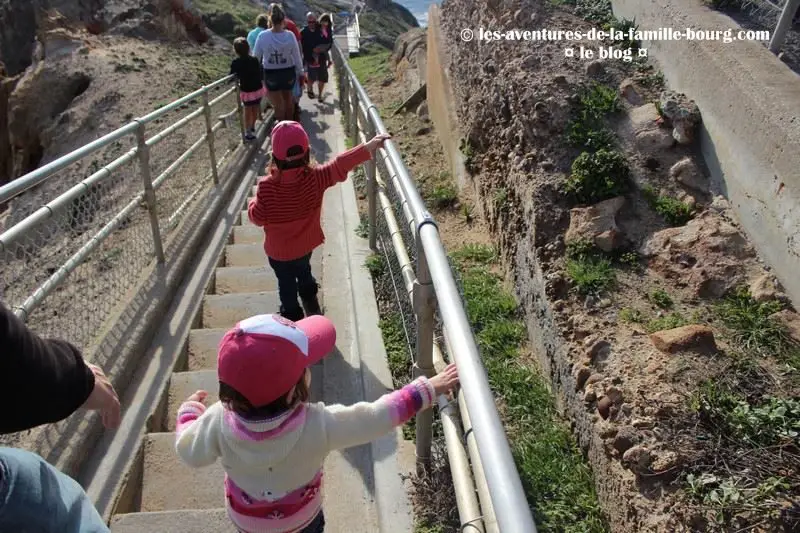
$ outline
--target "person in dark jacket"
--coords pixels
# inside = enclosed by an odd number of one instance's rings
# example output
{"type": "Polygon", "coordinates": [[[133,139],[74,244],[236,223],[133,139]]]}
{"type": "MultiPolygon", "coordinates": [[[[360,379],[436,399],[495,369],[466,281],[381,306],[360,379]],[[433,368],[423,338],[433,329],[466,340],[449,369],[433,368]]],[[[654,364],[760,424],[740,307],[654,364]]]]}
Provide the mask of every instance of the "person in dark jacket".
{"type": "MultiPolygon", "coordinates": [[[[8,398],[18,399],[17,407],[4,409],[0,419],[0,434],[12,433],[63,420],[79,408],[98,411],[106,428],[116,428],[120,422],[120,402],[114,389],[101,369],[84,361],[79,350],[68,342],[42,338],[34,333],[0,301],[0,388],[8,398]]],[[[49,532],[70,533],[107,533],[109,529],[79,484],[47,463],[39,455],[20,449],[0,447],[0,531],[39,533],[49,532]]]]}

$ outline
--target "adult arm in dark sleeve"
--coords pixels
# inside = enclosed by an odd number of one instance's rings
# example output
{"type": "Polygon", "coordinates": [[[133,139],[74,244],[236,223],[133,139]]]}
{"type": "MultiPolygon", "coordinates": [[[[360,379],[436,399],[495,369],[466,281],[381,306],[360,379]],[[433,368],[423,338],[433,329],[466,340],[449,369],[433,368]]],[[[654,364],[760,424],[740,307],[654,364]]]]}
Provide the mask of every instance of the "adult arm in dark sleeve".
{"type": "Polygon", "coordinates": [[[13,398],[16,404],[14,408],[5,409],[0,416],[0,433],[10,433],[25,430],[40,425],[59,421],[67,417],[84,404],[91,394],[95,384],[94,374],[84,361],[79,350],[65,341],[44,339],[34,333],[0,301],[0,388],[6,398],[13,398]]]}

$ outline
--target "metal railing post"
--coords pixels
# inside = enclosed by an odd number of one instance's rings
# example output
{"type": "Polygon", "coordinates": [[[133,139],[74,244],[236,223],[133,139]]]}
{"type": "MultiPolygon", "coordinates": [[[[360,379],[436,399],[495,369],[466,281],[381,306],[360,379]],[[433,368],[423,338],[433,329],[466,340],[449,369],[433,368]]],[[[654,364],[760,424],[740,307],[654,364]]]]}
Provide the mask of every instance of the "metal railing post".
{"type": "Polygon", "coordinates": [[[787,33],[792,24],[792,20],[800,5],[800,0],[786,0],[786,1],[775,29],[769,44],[769,50],[773,53],[777,54],[780,50],[784,42],[787,33]]]}
{"type": "Polygon", "coordinates": [[[348,119],[349,124],[348,127],[348,134],[351,139],[357,139],[358,133],[358,96],[353,87],[350,87],[349,93],[350,95],[349,101],[350,107],[350,113],[348,119]]]}
{"type": "MultiPolygon", "coordinates": [[[[245,135],[245,126],[244,111],[243,104],[240,97],[238,93],[239,85],[237,81],[237,93],[236,97],[237,107],[237,113],[239,121],[240,129],[240,134],[243,140],[245,135]]],[[[260,103],[259,108],[262,115],[264,111],[262,108],[260,103]]]]}
{"type": "MultiPolygon", "coordinates": [[[[417,326],[416,349],[416,361],[413,369],[415,378],[422,376],[431,377],[436,373],[433,362],[434,312],[435,299],[429,266],[419,238],[416,238],[417,253],[416,268],[417,279],[413,289],[413,300],[417,326]]],[[[433,412],[429,409],[416,414],[416,448],[417,468],[420,473],[424,473],[430,465],[431,453],[433,412]]],[[[425,213],[426,218],[417,224],[417,231],[426,224],[434,224],[432,217],[425,213]]]]}
{"type": "Polygon", "coordinates": [[[367,180],[368,214],[368,240],[370,249],[374,251],[377,250],[377,194],[376,171],[376,163],[374,159],[370,159],[366,164],[365,169],[367,180]]]}
{"type": "MultiPolygon", "coordinates": [[[[204,92],[202,96],[203,108],[206,126],[206,141],[208,146],[211,165],[211,170],[214,186],[219,185],[219,180],[217,168],[217,161],[214,141],[215,135],[212,129],[213,125],[212,123],[211,108],[209,104],[209,97],[208,92],[204,92]]],[[[241,100],[237,96],[237,101],[241,100]]]]}
{"type": "Polygon", "coordinates": [[[154,250],[158,263],[165,263],[165,258],[158,220],[155,192],[153,188],[149,164],[149,148],[146,142],[145,124],[140,123],[136,132],[137,148],[144,191],[144,198],[149,212],[154,244],[154,250]]]}

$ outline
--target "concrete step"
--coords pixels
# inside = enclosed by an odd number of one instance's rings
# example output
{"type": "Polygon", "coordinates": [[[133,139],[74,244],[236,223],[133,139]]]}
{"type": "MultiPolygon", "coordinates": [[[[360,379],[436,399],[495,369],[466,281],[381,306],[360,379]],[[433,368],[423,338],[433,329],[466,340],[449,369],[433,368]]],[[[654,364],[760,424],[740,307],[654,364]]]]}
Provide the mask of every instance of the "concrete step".
{"type": "Polygon", "coordinates": [[[167,407],[167,429],[170,431],[175,431],[177,411],[183,401],[184,401],[192,394],[198,390],[204,390],[208,392],[208,396],[205,405],[209,406],[218,400],[219,384],[216,368],[213,369],[173,373],[170,382],[167,407]]]}
{"type": "MultiPolygon", "coordinates": [[[[266,267],[271,272],[266,254],[263,247],[263,244],[259,242],[258,244],[235,244],[226,246],[225,255],[225,267],[266,267]]],[[[312,253],[310,264],[311,262],[312,272],[317,279],[321,282],[323,253],[321,246],[312,253]]]]}
{"type": "Polygon", "coordinates": [[[268,266],[268,260],[264,250],[263,244],[259,243],[257,244],[239,244],[227,245],[225,251],[225,266],[232,267],[247,267],[268,266]]]}
{"type": "Polygon", "coordinates": [[[246,209],[241,212],[240,221],[240,225],[244,226],[249,225],[253,226],[252,222],[250,222],[247,209],[246,209]]]}
{"type": "Polygon", "coordinates": [[[239,321],[254,315],[279,312],[279,301],[277,292],[261,292],[257,293],[214,295],[205,295],[202,310],[202,324],[204,328],[231,328],[239,321]]]}
{"type": "Polygon", "coordinates": [[[262,228],[254,225],[241,225],[233,227],[233,240],[234,244],[263,244],[264,238],[264,232],[262,228]]]}
{"type": "Polygon", "coordinates": [[[262,266],[246,267],[221,267],[216,269],[215,295],[227,294],[272,291],[277,290],[277,280],[272,270],[269,266],[263,265],[262,266]]]}
{"type": "Polygon", "coordinates": [[[111,524],[111,533],[142,533],[146,532],[163,533],[236,533],[236,529],[228,517],[224,507],[215,509],[196,509],[180,511],[145,512],[116,515],[111,524]]]}
{"type": "MultiPolygon", "coordinates": [[[[145,436],[144,467],[141,500],[141,512],[199,509],[215,509],[224,506],[224,471],[219,461],[207,467],[201,468],[191,468],[180,461],[175,450],[175,433],[151,433],[145,436]]],[[[164,531],[160,528],[148,531],[164,531]]]]}
{"type": "Polygon", "coordinates": [[[219,343],[227,330],[227,328],[220,328],[216,329],[194,329],[190,331],[188,342],[188,370],[192,371],[196,370],[211,369],[215,369],[217,362],[217,355],[219,343]]]}

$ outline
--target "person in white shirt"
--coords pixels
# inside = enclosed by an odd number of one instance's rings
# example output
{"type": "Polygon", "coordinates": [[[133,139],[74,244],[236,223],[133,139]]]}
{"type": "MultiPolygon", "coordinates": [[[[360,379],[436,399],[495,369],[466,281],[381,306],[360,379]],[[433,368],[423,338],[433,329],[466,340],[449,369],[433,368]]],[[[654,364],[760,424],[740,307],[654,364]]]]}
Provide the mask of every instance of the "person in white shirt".
{"type": "Polygon", "coordinates": [[[310,373],[308,368],[322,360],[335,347],[336,331],[331,321],[320,314],[292,323],[278,315],[259,315],[243,320],[227,332],[220,343],[218,355],[219,400],[206,408],[207,391],[197,391],[182,404],[177,413],[176,450],[181,460],[190,467],[201,468],[220,460],[225,472],[225,498],[228,515],[238,530],[244,533],[322,533],[326,526],[322,507],[323,463],[331,451],[368,443],[411,419],[418,411],[432,407],[439,395],[447,393],[458,385],[458,371],[452,363],[444,371],[429,379],[422,377],[374,402],[361,402],[348,406],[309,402],[310,373]]]}
{"type": "Polygon", "coordinates": [[[297,40],[293,33],[285,29],[286,16],[279,4],[270,4],[269,13],[271,27],[258,35],[252,54],[259,60],[264,70],[264,79],[270,101],[275,112],[276,121],[292,120],[294,113],[293,91],[296,81],[304,76],[304,70],[302,58],[297,40]]]}

